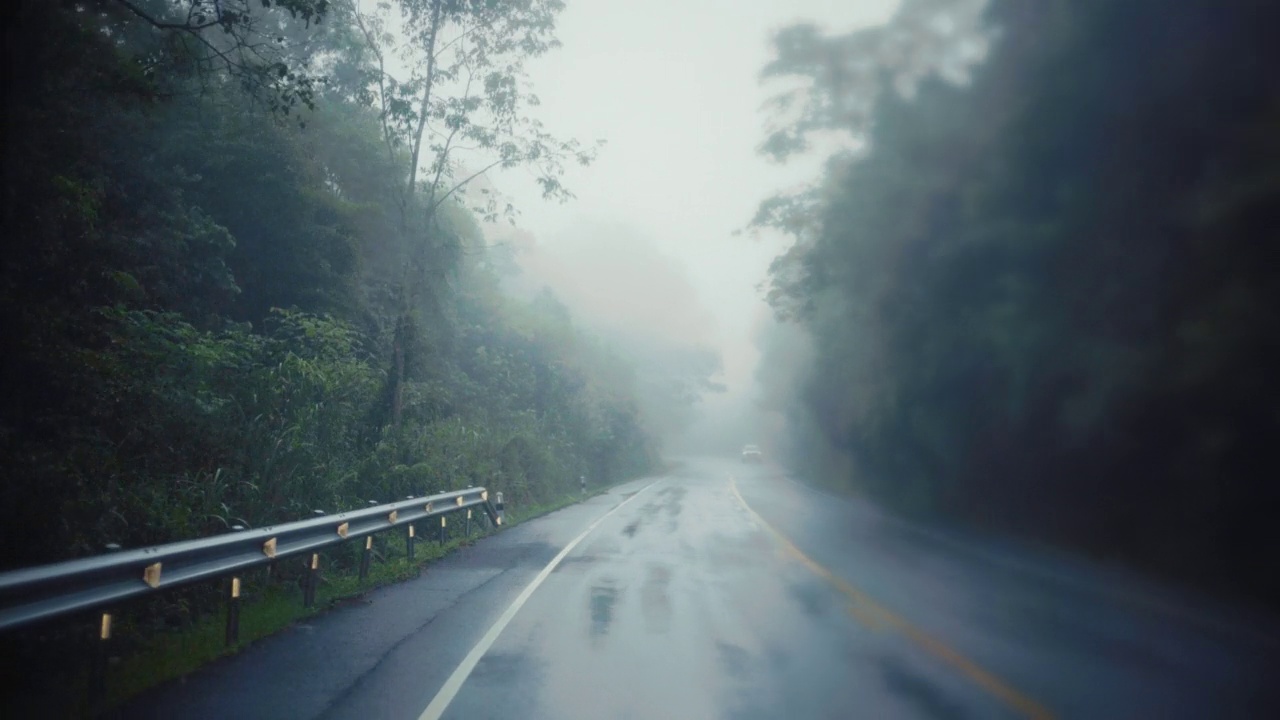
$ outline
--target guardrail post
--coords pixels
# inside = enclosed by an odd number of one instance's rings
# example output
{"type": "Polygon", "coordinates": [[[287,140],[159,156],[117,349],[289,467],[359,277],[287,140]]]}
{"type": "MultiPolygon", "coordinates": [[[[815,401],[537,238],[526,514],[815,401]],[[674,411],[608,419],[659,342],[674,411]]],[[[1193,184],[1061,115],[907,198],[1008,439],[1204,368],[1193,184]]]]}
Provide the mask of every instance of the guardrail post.
{"type": "Polygon", "coordinates": [[[407,557],[411,561],[415,560],[415,530],[414,526],[411,522],[407,527],[406,536],[407,557]]]}
{"type": "Polygon", "coordinates": [[[362,581],[367,578],[372,552],[373,536],[371,535],[366,537],[359,567],[359,579],[362,581]]]}
{"type": "Polygon", "coordinates": [[[225,640],[225,645],[232,645],[238,642],[239,634],[241,579],[237,576],[231,576],[227,602],[227,618],[225,640]]]}
{"type": "Polygon", "coordinates": [[[113,616],[109,613],[103,612],[100,617],[99,630],[97,640],[94,644],[94,650],[92,654],[88,690],[88,703],[91,714],[96,714],[102,706],[105,695],[105,679],[109,646],[112,633],[113,616]]]}
{"type": "Polygon", "coordinates": [[[318,577],[319,553],[312,553],[309,560],[307,572],[304,582],[304,606],[309,608],[313,606],[315,600],[315,596],[318,577]]]}

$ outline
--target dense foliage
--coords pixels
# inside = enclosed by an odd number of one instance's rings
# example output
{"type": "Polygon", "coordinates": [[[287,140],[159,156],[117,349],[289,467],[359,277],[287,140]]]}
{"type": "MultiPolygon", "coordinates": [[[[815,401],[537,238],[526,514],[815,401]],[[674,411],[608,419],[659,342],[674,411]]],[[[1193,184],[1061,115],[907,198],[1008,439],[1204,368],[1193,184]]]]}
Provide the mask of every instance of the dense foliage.
{"type": "Polygon", "coordinates": [[[792,330],[779,330],[764,340],[773,362],[761,376],[792,420],[792,459],[812,473],[877,496],[901,509],[1037,535],[1224,588],[1280,599],[1280,533],[1270,517],[1280,504],[1275,443],[1280,429],[1280,269],[1268,244],[1280,223],[1280,51],[1269,32],[1280,25],[1280,5],[1246,0],[989,2],[983,31],[956,32],[975,3],[908,2],[890,26],[834,37],[803,26],[781,34],[771,75],[808,77],[807,104],[779,103],[803,114],[770,137],[763,150],[779,157],[804,146],[815,131],[848,130],[866,144],[834,160],[821,188],[764,203],[757,222],[785,227],[797,241],[774,265],[771,299],[781,314],[809,330],[810,358],[791,349],[792,330]]]}
{"type": "Polygon", "coordinates": [[[506,491],[516,504],[547,500],[576,488],[580,474],[598,485],[650,469],[656,454],[637,407],[634,370],[582,330],[549,293],[529,303],[504,296],[473,211],[461,203],[465,166],[436,135],[449,127],[508,166],[528,162],[557,192],[558,155],[586,163],[590,156],[538,129],[523,132],[518,57],[547,49],[557,3],[400,2],[408,32],[465,32],[468,67],[488,67],[479,96],[463,94],[446,61],[415,73],[393,92],[370,42],[391,42],[386,32],[367,36],[351,2],[41,1],[7,4],[4,220],[0,302],[5,338],[0,416],[0,537],[7,567],[102,551],[108,543],[136,546],[285,520],[433,491],[481,484],[506,491]],[[469,44],[491,38],[481,59],[469,44]],[[417,155],[430,176],[415,180],[417,155]],[[401,91],[421,97],[421,105],[402,102],[401,91]]]}

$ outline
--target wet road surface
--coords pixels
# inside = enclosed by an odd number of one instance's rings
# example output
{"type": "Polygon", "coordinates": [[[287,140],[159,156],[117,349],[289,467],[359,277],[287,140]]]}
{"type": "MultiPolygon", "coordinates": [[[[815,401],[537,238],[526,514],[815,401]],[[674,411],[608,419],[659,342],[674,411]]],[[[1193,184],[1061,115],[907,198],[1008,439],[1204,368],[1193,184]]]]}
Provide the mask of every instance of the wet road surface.
{"type": "Polygon", "coordinates": [[[766,468],[699,459],[666,476],[629,483],[579,505],[512,528],[429,566],[422,578],[378,591],[137,699],[120,712],[124,717],[261,718],[1254,718],[1280,717],[1280,635],[1273,619],[1225,609],[1065,557],[990,540],[933,532],[895,521],[867,504],[817,493],[766,468]]]}

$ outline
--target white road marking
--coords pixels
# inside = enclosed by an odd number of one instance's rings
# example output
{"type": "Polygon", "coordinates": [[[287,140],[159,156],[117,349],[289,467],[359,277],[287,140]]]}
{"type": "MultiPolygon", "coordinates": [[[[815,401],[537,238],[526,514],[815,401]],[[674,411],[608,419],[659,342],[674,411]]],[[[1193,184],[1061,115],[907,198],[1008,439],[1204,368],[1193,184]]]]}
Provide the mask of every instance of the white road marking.
{"type": "Polygon", "coordinates": [[[600,523],[654,485],[656,481],[645,486],[594,521],[580,534],[565,546],[520,594],[471,650],[450,676],[420,716],[418,720],[438,720],[444,713],[480,660],[494,643],[501,633],[536,590],[572,550],[594,530],[600,523]]]}

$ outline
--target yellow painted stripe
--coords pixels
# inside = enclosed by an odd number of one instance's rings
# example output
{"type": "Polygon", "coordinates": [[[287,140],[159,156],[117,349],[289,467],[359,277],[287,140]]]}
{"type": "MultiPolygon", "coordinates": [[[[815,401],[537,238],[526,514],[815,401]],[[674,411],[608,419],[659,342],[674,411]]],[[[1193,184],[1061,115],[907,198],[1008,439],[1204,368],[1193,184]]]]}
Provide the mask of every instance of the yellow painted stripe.
{"type": "Polygon", "coordinates": [[[773,536],[786,552],[818,576],[828,581],[853,602],[847,608],[855,618],[874,629],[882,624],[894,628],[916,644],[945,662],[992,695],[1027,717],[1036,720],[1052,720],[1055,716],[1045,707],[948,646],[876,602],[872,598],[809,557],[750,507],[737,489],[736,481],[730,478],[730,487],[737,500],[757,522],[773,536]]]}
{"type": "Polygon", "coordinates": [[[846,604],[847,611],[860,622],[864,625],[873,630],[878,630],[882,628],[883,624],[876,615],[862,608],[857,602],[851,601],[846,604]]]}

